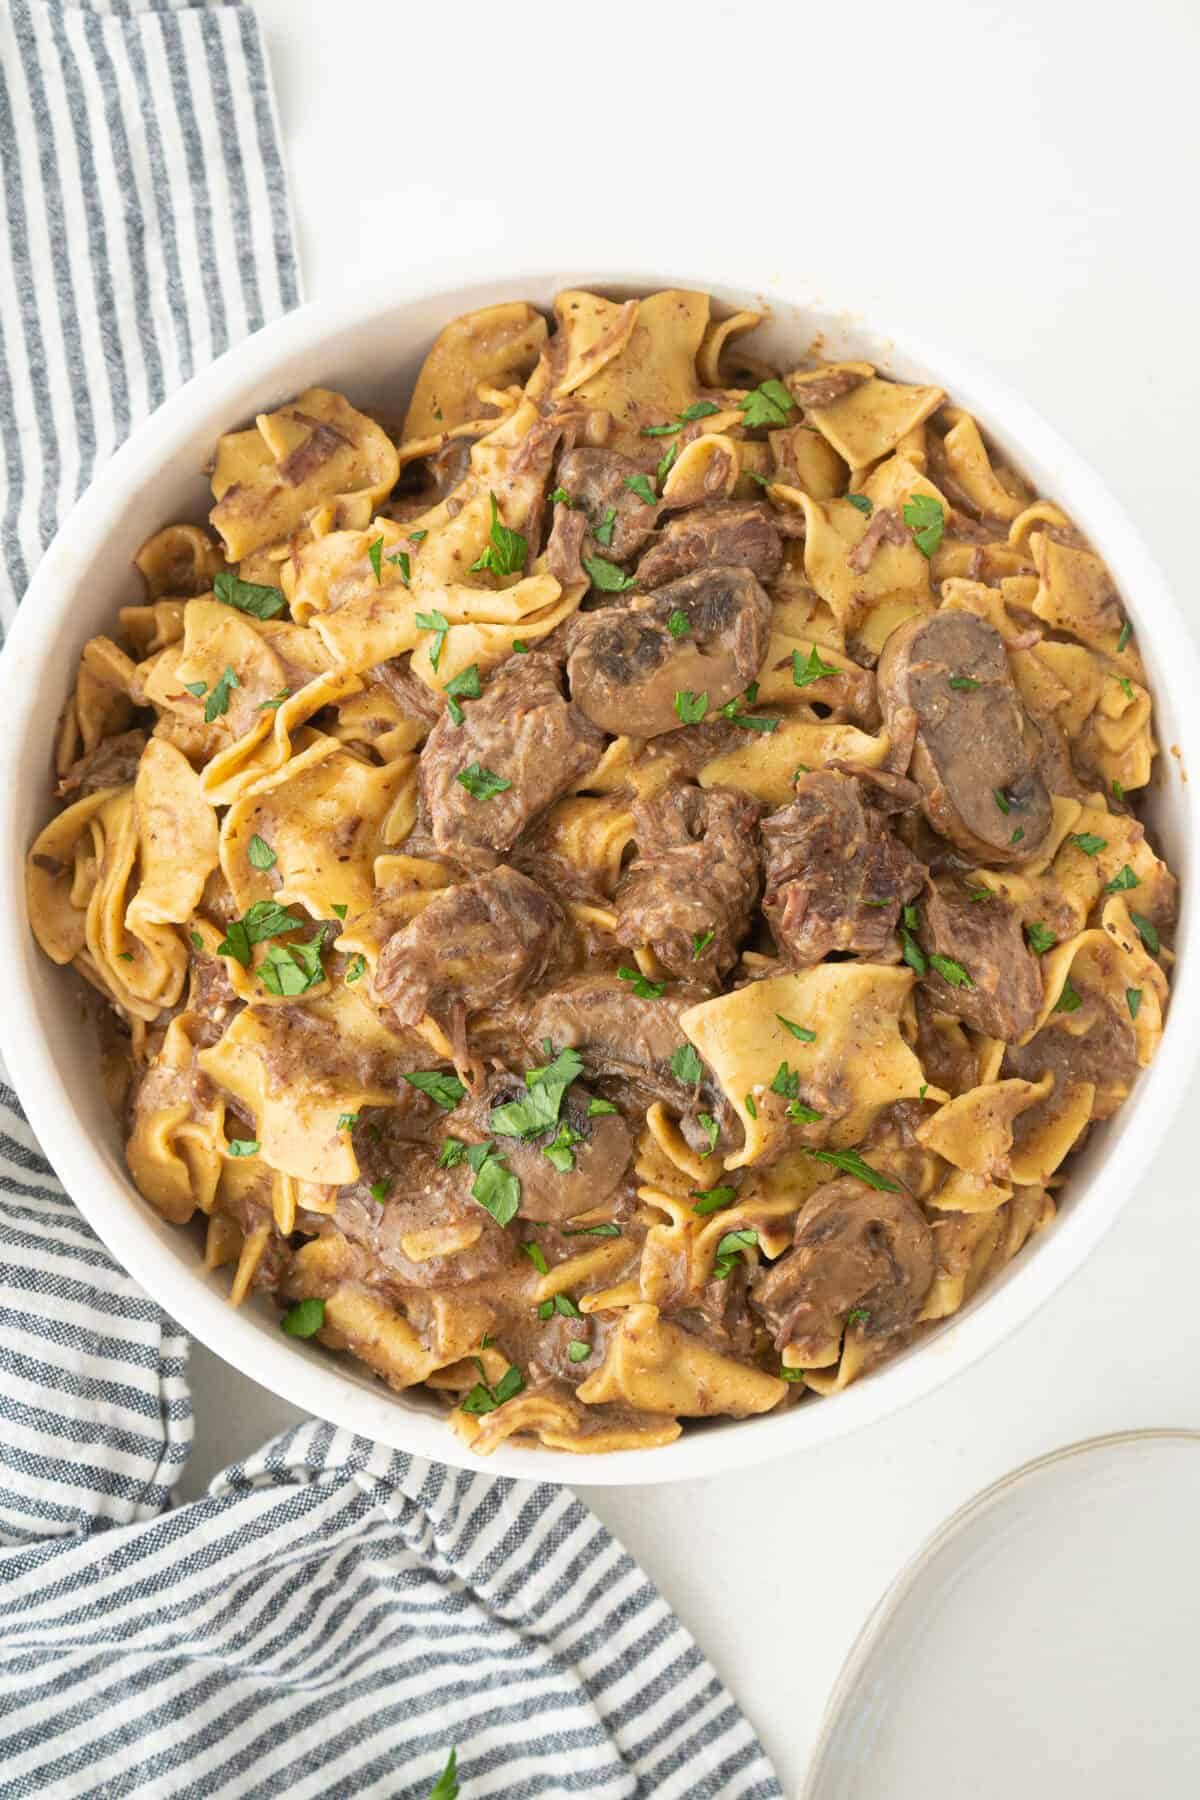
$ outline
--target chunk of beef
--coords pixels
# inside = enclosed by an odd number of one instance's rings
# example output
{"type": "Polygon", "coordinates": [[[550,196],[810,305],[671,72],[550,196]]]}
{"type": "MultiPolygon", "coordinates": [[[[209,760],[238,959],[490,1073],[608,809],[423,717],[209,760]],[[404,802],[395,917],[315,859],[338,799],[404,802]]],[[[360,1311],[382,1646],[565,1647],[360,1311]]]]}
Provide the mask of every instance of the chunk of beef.
{"type": "Polygon", "coordinates": [[[925,812],[933,828],[982,865],[1025,863],[1041,852],[1053,823],[1050,797],[1038,768],[1040,742],[1014,685],[1003,641],[993,626],[969,612],[945,609],[916,616],[899,626],[886,640],[877,669],[879,696],[888,730],[899,740],[916,722],[910,772],[923,789],[925,812]]]}
{"type": "Polygon", "coordinates": [[[187,1011],[193,1015],[193,1025],[189,1033],[192,1043],[210,1047],[222,1037],[228,1025],[243,1008],[229,980],[224,959],[198,951],[191,959],[187,1011]]]}
{"type": "Polygon", "coordinates": [[[133,729],[104,739],[72,764],[59,782],[59,793],[75,801],[105,788],[132,784],[147,740],[144,731],[133,729]]]}
{"type": "Polygon", "coordinates": [[[437,848],[463,861],[487,864],[510,849],[523,830],[597,762],[604,746],[603,736],[582,712],[562,696],[560,667],[551,656],[534,652],[508,658],[489,679],[480,698],[467,708],[464,724],[456,726],[447,711],[430,734],[420,758],[420,790],[437,848]],[[471,792],[483,773],[505,781],[504,790],[490,795],[471,792]]]}
{"type": "Polygon", "coordinates": [[[755,828],[760,808],[742,792],[672,784],[634,806],[637,855],[617,885],[618,941],[632,948],[648,946],[675,979],[691,979],[713,985],[736,962],[741,942],[749,930],[761,886],[755,828]]]}
{"type": "Polygon", "coordinates": [[[379,957],[372,984],[375,997],[399,1025],[415,1025],[426,1013],[443,1023],[524,995],[544,980],[568,952],[567,924],[558,905],[528,877],[506,866],[444,891],[387,941],[379,957]]]}
{"type": "MultiPolygon", "coordinates": [[[[1127,1009],[1073,975],[1072,983],[1082,1003],[1070,1012],[1054,1013],[1028,1043],[1007,1046],[1000,1076],[1016,1076],[1036,1082],[1048,1071],[1055,1077],[1055,1090],[1042,1105],[1054,1106],[1056,1098],[1068,1084],[1086,1082],[1094,1085],[1093,1117],[1103,1119],[1112,1115],[1131,1089],[1138,1071],[1136,1037],[1127,1009]]],[[[1020,1141],[1022,1119],[1036,1117],[1031,1114],[1018,1119],[1014,1135],[1020,1141]]]]}
{"type": "Polygon", "coordinates": [[[840,1177],[811,1194],[797,1217],[792,1249],[772,1265],[760,1271],[752,1286],[752,1302],[771,1329],[777,1349],[793,1346],[803,1361],[817,1357],[846,1330],[851,1312],[856,1314],[854,1325],[877,1348],[914,1325],[934,1275],[933,1243],[928,1223],[917,1204],[905,1193],[876,1191],[853,1177],[840,1177]]]}
{"type": "Polygon", "coordinates": [[[592,529],[603,527],[610,511],[614,514],[610,538],[606,529],[602,534],[608,541],[597,546],[600,554],[613,561],[623,562],[641,550],[657,523],[658,504],[647,504],[626,482],[643,475],[638,463],[617,452],[605,449],[579,448],[570,450],[559,461],[556,481],[571,497],[574,511],[582,514],[592,529]]]}
{"type": "Polygon", "coordinates": [[[521,1185],[521,1217],[539,1222],[561,1222],[602,1203],[619,1187],[632,1158],[633,1142],[629,1128],[618,1112],[589,1116],[590,1093],[576,1081],[564,1093],[557,1122],[527,1137],[512,1134],[510,1118],[498,1109],[528,1102],[531,1091],[517,1075],[499,1070],[461,1115],[471,1137],[494,1141],[521,1185]],[[555,1162],[546,1155],[547,1149],[561,1139],[555,1162]],[[565,1160],[563,1149],[570,1153],[571,1165],[560,1169],[555,1163],[565,1160]]]}
{"type": "Polygon", "coordinates": [[[372,1268],[388,1286],[440,1289],[459,1286],[492,1275],[516,1260],[518,1244],[470,1195],[474,1176],[465,1161],[452,1169],[440,1168],[437,1148],[406,1138],[394,1130],[387,1130],[376,1140],[354,1138],[360,1164],[360,1180],[339,1188],[332,1222],[345,1237],[369,1253],[372,1268]]]}
{"type": "Polygon", "coordinates": [[[712,709],[742,693],[760,669],[769,639],[771,606],[766,594],[749,570],[714,566],[660,588],[647,597],[577,616],[571,629],[568,673],[573,700],[594,724],[613,734],[650,738],[679,728],[681,721],[675,705],[678,691],[706,694],[712,709]]]}
{"type": "Polygon", "coordinates": [[[957,1016],[975,1030],[1011,1043],[1032,1028],[1042,1004],[1041,966],[1026,944],[1019,915],[998,895],[977,902],[957,880],[935,877],[921,908],[920,941],[931,963],[922,979],[937,1008],[957,1016]],[[939,970],[934,959],[949,965],[949,977],[939,970]],[[969,987],[955,971],[964,971],[969,987]]]}
{"type": "Polygon", "coordinates": [[[546,548],[546,568],[564,587],[588,581],[588,576],[582,565],[582,556],[589,532],[589,521],[584,513],[560,502],[555,505],[552,527],[546,548]]]}
{"type": "Polygon", "coordinates": [[[691,509],[668,524],[651,549],[642,557],[637,570],[639,587],[646,593],[712,564],[749,569],[764,584],[777,576],[782,562],[782,539],[769,509],[763,504],[724,501],[691,509]]]}
{"type": "Polygon", "coordinates": [[[798,402],[806,409],[826,408],[862,384],[868,377],[857,371],[842,367],[828,372],[800,370],[788,378],[787,385],[798,402]]]}
{"type": "Polygon", "coordinates": [[[904,545],[910,541],[910,535],[899,514],[894,508],[880,507],[875,509],[863,538],[846,557],[847,564],[856,574],[867,574],[877,552],[885,542],[895,545],[904,545]]]}
{"type": "Polygon", "coordinates": [[[766,876],[763,909],[785,958],[798,966],[815,964],[834,951],[850,952],[867,959],[878,959],[892,951],[900,908],[921,891],[927,870],[890,829],[883,808],[868,802],[861,782],[849,775],[824,769],[798,775],[793,802],[764,819],[761,829],[766,852],[766,876]]]}

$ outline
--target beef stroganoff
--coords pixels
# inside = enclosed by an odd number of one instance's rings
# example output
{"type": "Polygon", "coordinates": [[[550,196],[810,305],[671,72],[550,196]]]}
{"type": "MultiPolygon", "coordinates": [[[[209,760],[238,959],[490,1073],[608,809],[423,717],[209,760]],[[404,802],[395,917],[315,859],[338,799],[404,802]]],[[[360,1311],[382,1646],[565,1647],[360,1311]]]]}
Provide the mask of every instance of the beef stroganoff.
{"type": "Polygon", "coordinates": [[[285,1331],[355,1355],[392,1387],[440,1395],[454,1430],[479,1453],[511,1436],[578,1453],[666,1444],[690,1418],[760,1414],[833,1394],[956,1309],[1052,1219],[1073,1150],[1126,1099],[1162,1034],[1177,886],[1135,814],[1157,753],[1138,645],[1105,568],[1057,505],[1036,495],[940,388],[892,380],[864,362],[765,364],[754,351],[754,312],[715,318],[707,295],[677,290],[621,301],[572,290],[547,318],[517,301],[450,322],[428,353],[403,421],[316,386],[218,442],[210,526],[166,524],[136,557],[144,593],[85,647],[56,750],[61,804],[28,857],[28,912],[40,946],[104,996],[98,1072],[127,1118],[127,1164],[145,1200],[176,1225],[203,1218],[206,1265],[277,1297],[285,1331]]]}

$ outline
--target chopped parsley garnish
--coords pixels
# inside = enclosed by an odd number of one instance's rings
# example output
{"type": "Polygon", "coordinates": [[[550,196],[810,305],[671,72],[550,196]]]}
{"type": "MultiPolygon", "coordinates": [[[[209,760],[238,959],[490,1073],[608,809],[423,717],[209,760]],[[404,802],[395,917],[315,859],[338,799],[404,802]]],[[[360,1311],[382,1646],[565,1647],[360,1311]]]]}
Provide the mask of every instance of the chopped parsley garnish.
{"type": "Polygon", "coordinates": [[[979,888],[967,890],[968,899],[972,903],[989,902],[993,897],[992,890],[984,886],[979,888]]]}
{"type": "Polygon", "coordinates": [[[258,1154],[261,1144],[256,1140],[249,1140],[235,1139],[228,1142],[228,1148],[230,1155],[236,1158],[252,1157],[258,1154]]]}
{"type": "Polygon", "coordinates": [[[1112,782],[1112,792],[1114,797],[1119,801],[1124,801],[1125,795],[1125,791],[1123,786],[1120,781],[1114,778],[1112,782]]]}
{"type": "Polygon", "coordinates": [[[917,910],[914,905],[904,905],[900,929],[903,960],[919,976],[925,976],[928,967],[926,958],[914,933],[918,927],[919,921],[917,910]]]}
{"type": "Polygon", "coordinates": [[[465,1158],[467,1147],[463,1141],[451,1135],[447,1135],[444,1139],[438,1163],[439,1167],[448,1169],[458,1166],[465,1158]]]}
{"type": "Polygon", "coordinates": [[[277,709],[291,694],[291,688],[285,687],[274,696],[258,704],[254,710],[259,711],[277,709]]]}
{"type": "Polygon", "coordinates": [[[592,526],[592,534],[596,542],[606,548],[611,547],[613,533],[616,522],[616,511],[615,507],[609,507],[600,522],[592,526]]]}
{"type": "Polygon", "coordinates": [[[552,1300],[546,1299],[540,1303],[537,1309],[537,1315],[539,1319],[544,1322],[553,1317],[555,1309],[552,1300]]]}
{"type": "Polygon", "coordinates": [[[133,953],[126,951],[117,953],[117,960],[134,961],[133,953]]]}
{"type": "Polygon", "coordinates": [[[519,1179],[508,1168],[503,1155],[492,1153],[489,1149],[480,1165],[471,1189],[472,1197],[502,1226],[506,1226],[519,1211],[521,1191],[519,1179]]]}
{"type": "Polygon", "coordinates": [[[511,780],[499,776],[474,761],[466,769],[458,773],[455,778],[458,783],[464,786],[473,797],[479,800],[486,800],[510,789],[513,785],[511,780]]]}
{"type": "Polygon", "coordinates": [[[670,1068],[678,1080],[686,1085],[694,1085],[700,1081],[703,1072],[701,1060],[695,1048],[689,1043],[682,1046],[674,1052],[670,1059],[670,1068]]]}
{"type": "Polygon", "coordinates": [[[1018,843],[1024,838],[1025,834],[1023,827],[1018,826],[1013,832],[1010,839],[1010,844],[1014,845],[1018,843]]]}
{"type": "Polygon", "coordinates": [[[758,1246],[758,1234],[754,1228],[744,1228],[723,1234],[718,1243],[713,1270],[713,1279],[726,1279],[736,1263],[742,1260],[742,1251],[758,1246]]]}
{"type": "Polygon", "coordinates": [[[563,1227],[562,1232],[563,1237],[571,1237],[579,1235],[592,1235],[609,1238],[616,1238],[622,1235],[620,1229],[615,1223],[604,1222],[593,1225],[567,1229],[563,1227]]]}
{"type": "Polygon", "coordinates": [[[358,982],[366,971],[366,964],[365,957],[360,953],[356,953],[348,961],[343,979],[347,985],[352,985],[358,982]]]}
{"type": "Polygon", "coordinates": [[[667,452],[657,465],[656,470],[656,478],[660,485],[665,481],[667,475],[674,464],[678,454],[679,445],[677,440],[672,443],[667,452]]]}
{"type": "Polygon", "coordinates": [[[618,565],[603,557],[582,558],[583,566],[593,586],[603,592],[623,592],[636,586],[636,577],[628,576],[618,565]]]}
{"type": "Polygon", "coordinates": [[[1011,811],[1011,803],[1003,789],[998,787],[993,790],[993,797],[998,808],[1006,817],[1011,811]]]}
{"type": "Polygon", "coordinates": [[[707,690],[697,695],[693,690],[676,690],[673,707],[681,721],[686,725],[702,722],[705,717],[708,706],[708,695],[707,690]]]}
{"type": "Polygon", "coordinates": [[[917,548],[926,559],[932,558],[942,541],[945,522],[944,508],[940,500],[924,494],[913,494],[903,507],[902,514],[904,523],[910,527],[917,548]]]}
{"type": "Polygon", "coordinates": [[[928,959],[931,965],[943,978],[950,985],[955,988],[974,989],[974,983],[970,975],[960,963],[955,960],[936,953],[930,953],[928,959]]]}
{"type": "Polygon", "coordinates": [[[617,971],[619,979],[632,983],[635,997],[646,999],[657,999],[664,993],[667,984],[663,982],[654,982],[646,977],[636,968],[621,965],[617,971]]]}
{"type": "Polygon", "coordinates": [[[490,1126],[498,1135],[523,1138],[536,1136],[558,1124],[563,1095],[582,1072],[582,1061],[575,1049],[566,1047],[548,1064],[526,1072],[527,1097],[494,1107],[490,1115],[490,1126]]]}
{"type": "Polygon", "coordinates": [[[189,937],[193,948],[198,951],[203,951],[204,947],[204,941],[200,934],[194,930],[190,930],[189,937]]]}
{"type": "Polygon", "coordinates": [[[1131,988],[1124,991],[1131,1019],[1136,1019],[1142,999],[1142,990],[1131,988]]]}
{"type": "Polygon", "coordinates": [[[814,1159],[854,1177],[877,1191],[900,1192],[899,1185],[866,1163],[857,1151],[851,1150],[830,1151],[805,1148],[805,1153],[814,1159]]]}
{"type": "Polygon", "coordinates": [[[743,1098],[743,1103],[746,1111],[752,1120],[757,1120],[758,1115],[757,1107],[752,1094],[748,1091],[743,1098]]]}
{"type": "Polygon", "coordinates": [[[574,1339],[568,1344],[567,1353],[569,1361],[576,1363],[589,1359],[591,1353],[591,1346],[581,1339],[574,1339]]]}
{"type": "Polygon", "coordinates": [[[426,1800],[459,1800],[460,1789],[456,1779],[457,1771],[457,1755],[456,1748],[452,1748],[443,1771],[428,1796],[426,1800]]]}
{"type": "Polygon", "coordinates": [[[860,512],[869,518],[873,512],[873,503],[869,497],[860,493],[847,493],[845,497],[848,502],[860,512]]]}
{"type": "Polygon", "coordinates": [[[348,905],[343,903],[331,903],[331,909],[337,918],[344,921],[347,915],[348,909],[348,905]]]}
{"type": "Polygon", "coordinates": [[[578,1319],[582,1316],[576,1303],[567,1295],[563,1293],[559,1293],[554,1296],[554,1310],[564,1317],[578,1319]]]}
{"type": "Polygon", "coordinates": [[[702,933],[693,934],[692,960],[697,961],[714,938],[715,931],[711,928],[702,933]]]}
{"type": "Polygon", "coordinates": [[[657,503],[657,497],[648,477],[644,474],[640,473],[634,476],[624,478],[624,484],[627,489],[635,494],[645,505],[652,506],[657,503]]]}
{"type": "Polygon", "coordinates": [[[1094,834],[1088,833],[1071,834],[1067,841],[1089,856],[1095,856],[1103,849],[1107,847],[1107,840],[1094,834]]]}
{"type": "Polygon", "coordinates": [[[674,422],[659,426],[642,427],[642,434],[651,437],[662,437],[673,436],[679,433],[685,424],[704,417],[716,414],[721,409],[712,401],[700,401],[690,405],[678,414],[674,422]]]}
{"type": "Polygon", "coordinates": [[[548,1275],[548,1265],[542,1249],[535,1242],[526,1242],[521,1245],[522,1252],[533,1262],[535,1268],[541,1276],[548,1275]]]}
{"type": "Polygon", "coordinates": [[[466,1094],[466,1088],[456,1075],[445,1071],[431,1070],[427,1071],[415,1071],[404,1074],[403,1079],[410,1085],[424,1093],[445,1110],[452,1110],[466,1094]]]}
{"type": "Polygon", "coordinates": [[[569,1173],[575,1166],[574,1161],[573,1146],[582,1141],[583,1134],[576,1131],[565,1120],[560,1123],[558,1132],[552,1143],[544,1147],[542,1153],[559,1174],[569,1173]]]}
{"type": "MultiPolygon", "coordinates": [[[[778,718],[766,718],[747,715],[742,710],[743,702],[740,698],[724,704],[720,709],[722,715],[743,728],[765,734],[773,733],[779,726],[782,721],[778,718]]],[[[750,705],[754,703],[747,693],[750,705]]]]}
{"type": "Polygon", "coordinates": [[[578,504],[573,498],[560,484],[549,494],[548,499],[550,504],[563,504],[570,510],[578,504]]]}
{"type": "Polygon", "coordinates": [[[345,1131],[352,1131],[358,1121],[360,1115],[356,1112],[347,1112],[339,1115],[336,1128],[339,1133],[345,1131]]]}
{"type": "Polygon", "coordinates": [[[515,654],[527,654],[529,650],[529,646],[523,641],[515,638],[512,642],[512,649],[515,654]]]}
{"type": "Polygon", "coordinates": [[[369,1191],[373,1200],[379,1205],[383,1205],[391,1191],[394,1178],[389,1176],[380,1179],[370,1185],[369,1191]]]}
{"type": "Polygon", "coordinates": [[[302,944],[269,944],[266,958],[256,973],[266,990],[277,997],[294,997],[307,991],[325,979],[321,954],[326,928],[323,924],[312,939],[302,944]]]}
{"type": "MultiPolygon", "coordinates": [[[[492,1412],[522,1391],[525,1385],[522,1374],[517,1365],[511,1365],[493,1388],[482,1378],[483,1372],[481,1361],[476,1357],[476,1363],[480,1370],[481,1379],[464,1397],[460,1403],[460,1410],[472,1415],[482,1415],[492,1412]]],[[[435,1800],[432,1794],[429,1800],[435,1800]]]]}
{"type": "Polygon", "coordinates": [[[1082,997],[1074,987],[1068,978],[1053,1009],[1054,1012],[1070,1013],[1079,1009],[1082,1004],[1082,997]]]}
{"type": "Polygon", "coordinates": [[[785,1109],[786,1116],[793,1121],[801,1123],[810,1123],[819,1121],[824,1117],[823,1113],[796,1099],[791,1101],[785,1109]]]}
{"type": "Polygon", "coordinates": [[[465,713],[459,703],[460,699],[478,699],[482,693],[478,665],[473,663],[445,684],[448,708],[453,722],[458,727],[464,722],[465,713]]]}
{"type": "Polygon", "coordinates": [[[419,529],[408,534],[409,542],[418,545],[425,540],[428,535],[427,529],[419,529]]]}
{"type": "Polygon", "coordinates": [[[797,1099],[799,1092],[799,1073],[790,1071],[788,1063],[784,1061],[780,1065],[770,1085],[770,1091],[788,1099],[797,1099]]]}
{"type": "Polygon", "coordinates": [[[272,619],[286,607],[286,600],[282,591],[276,587],[244,582],[232,573],[225,571],[217,574],[214,579],[213,589],[215,600],[262,620],[272,619]]]}
{"type": "Polygon", "coordinates": [[[261,871],[269,870],[277,861],[276,853],[260,835],[254,834],[251,838],[247,853],[251,866],[261,871]]]}
{"type": "Polygon", "coordinates": [[[382,559],[384,543],[383,537],[379,536],[368,545],[368,557],[378,586],[382,583],[382,559]]]}
{"type": "Polygon", "coordinates": [[[1140,885],[1139,879],[1127,863],[1114,878],[1105,884],[1104,890],[1107,894],[1131,889],[1140,885]]]}
{"type": "Polygon", "coordinates": [[[1129,915],[1147,950],[1153,955],[1157,955],[1160,950],[1160,938],[1156,927],[1148,918],[1131,910],[1129,915]]]}
{"type": "Polygon", "coordinates": [[[619,1109],[614,1103],[597,1097],[591,1097],[588,1103],[587,1114],[588,1118],[608,1115],[617,1113],[619,1109]]]}
{"type": "Polygon", "coordinates": [[[439,666],[446,636],[450,627],[449,622],[443,613],[436,609],[427,613],[417,612],[415,616],[415,622],[419,629],[435,632],[434,642],[430,651],[430,663],[435,673],[439,666]]]}
{"type": "Polygon", "coordinates": [[[963,691],[975,691],[982,685],[975,679],[967,676],[957,675],[949,678],[949,686],[953,689],[963,691]]]}
{"type": "Polygon", "coordinates": [[[792,650],[792,675],[793,685],[798,688],[803,688],[825,677],[837,675],[843,672],[833,666],[823,662],[815,644],[810,646],[810,653],[806,663],[801,662],[799,650],[792,650]]]}
{"type": "Polygon", "coordinates": [[[918,1093],[918,1098],[920,1101],[924,1101],[928,1090],[928,1083],[922,1083],[919,1088],[918,1093]]]}
{"type": "Polygon", "coordinates": [[[487,571],[498,577],[503,578],[523,570],[528,550],[527,539],[521,534],[501,524],[496,496],[493,491],[490,495],[491,521],[489,546],[471,566],[472,572],[487,571]]]}
{"type": "Polygon", "coordinates": [[[1116,654],[1121,654],[1125,649],[1129,641],[1132,630],[1131,622],[1127,618],[1123,623],[1116,644],[1116,654]]]}
{"type": "Polygon", "coordinates": [[[254,902],[241,919],[232,921],[227,928],[227,936],[218,946],[218,954],[231,956],[246,969],[251,964],[251,946],[281,936],[303,924],[304,920],[273,900],[254,902]]]}
{"type": "Polygon", "coordinates": [[[701,1153],[702,1158],[707,1157],[715,1150],[720,1134],[720,1127],[712,1115],[702,1111],[697,1116],[697,1123],[704,1132],[708,1140],[708,1149],[701,1153]]]}
{"type": "Polygon", "coordinates": [[[1134,699],[1132,684],[1129,678],[1122,677],[1118,679],[1118,683],[1127,699],[1131,701],[1134,699]]]}
{"type": "Polygon", "coordinates": [[[1038,955],[1044,954],[1058,942],[1057,934],[1040,921],[1026,922],[1025,932],[1030,948],[1038,955]]]}
{"type": "Polygon", "coordinates": [[[740,403],[745,426],[749,429],[762,427],[777,428],[786,425],[789,412],[794,409],[796,402],[782,382],[774,378],[770,378],[745,395],[740,403]]]}
{"type": "Polygon", "coordinates": [[[225,715],[228,710],[231,690],[240,686],[240,682],[232,666],[227,665],[206,699],[204,709],[204,719],[206,723],[213,723],[216,719],[225,715]]]}
{"type": "Polygon", "coordinates": [[[781,1365],[778,1374],[779,1378],[787,1382],[802,1382],[805,1378],[806,1372],[801,1369],[796,1369],[781,1365]]]}
{"type": "Polygon", "coordinates": [[[849,1328],[859,1324],[865,1324],[870,1321],[871,1314],[869,1309],[860,1306],[854,1308],[847,1314],[845,1327],[849,1328]]]}
{"type": "Polygon", "coordinates": [[[816,1033],[776,1013],[777,1020],[790,1034],[801,1042],[807,1043],[816,1042],[816,1033]]]}
{"type": "Polygon", "coordinates": [[[320,1298],[306,1298],[293,1306],[283,1317],[280,1322],[282,1330],[289,1335],[304,1338],[310,1337],[323,1328],[325,1321],[325,1301],[320,1298]]]}
{"type": "Polygon", "coordinates": [[[668,629],[673,637],[678,639],[689,633],[691,629],[689,616],[684,610],[676,608],[670,614],[667,621],[668,629]]]}
{"type": "Polygon", "coordinates": [[[411,566],[410,557],[407,552],[399,552],[386,557],[389,564],[398,567],[404,586],[411,586],[411,566]]]}
{"type": "Polygon", "coordinates": [[[691,1196],[694,1202],[692,1211],[699,1216],[705,1216],[726,1208],[733,1203],[737,1194],[736,1188],[731,1185],[720,1185],[707,1190],[693,1190],[691,1196]]]}
{"type": "Polygon", "coordinates": [[[761,472],[748,468],[743,468],[740,472],[765,489],[774,484],[775,477],[764,476],[761,472]]]}

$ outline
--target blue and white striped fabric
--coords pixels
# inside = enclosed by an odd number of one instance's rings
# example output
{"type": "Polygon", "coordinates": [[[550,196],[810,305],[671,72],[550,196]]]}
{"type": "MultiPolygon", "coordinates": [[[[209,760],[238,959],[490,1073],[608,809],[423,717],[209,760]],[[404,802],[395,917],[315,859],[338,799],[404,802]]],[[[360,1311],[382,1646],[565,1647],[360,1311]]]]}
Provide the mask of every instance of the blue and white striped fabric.
{"type": "MultiPolygon", "coordinates": [[[[569,1491],[448,1471],[315,1423],[289,1433],[214,1481],[205,1499],[172,1511],[169,1497],[189,1454],[192,1427],[185,1337],[110,1259],[56,1183],[7,1086],[0,1085],[0,1800],[29,1796],[391,1796],[425,1800],[454,1745],[463,1800],[544,1795],[770,1798],[782,1792],[751,1729],[703,1655],[629,1557],[569,1491]]],[[[0,618],[9,619],[64,510],[135,423],[184,377],[299,297],[277,123],[256,20],[244,5],[170,0],[0,0],[0,155],[6,219],[0,238],[0,618]]]]}

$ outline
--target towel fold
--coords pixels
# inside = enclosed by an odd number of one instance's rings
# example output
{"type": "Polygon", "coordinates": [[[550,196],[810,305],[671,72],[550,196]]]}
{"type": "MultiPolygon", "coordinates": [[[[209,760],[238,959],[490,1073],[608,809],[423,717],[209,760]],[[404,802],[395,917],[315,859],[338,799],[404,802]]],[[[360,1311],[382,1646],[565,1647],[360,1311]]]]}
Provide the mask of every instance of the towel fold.
{"type": "MultiPolygon", "coordinates": [[[[768,1800],[782,1792],[748,1723],[693,1641],[630,1557],[569,1490],[453,1471],[314,1422],[289,1432],[216,1479],[203,1500],[170,1509],[192,1433],[185,1334],[116,1266],[56,1182],[8,1087],[0,1085],[0,1800],[29,1796],[393,1796],[425,1800],[454,1747],[462,1800],[568,1794],[768,1800]]],[[[257,23],[247,6],[200,0],[0,0],[0,167],[6,219],[0,238],[0,623],[8,621],[65,510],[142,416],[225,347],[300,299],[276,114],[257,23]]]]}

